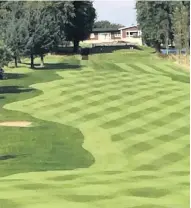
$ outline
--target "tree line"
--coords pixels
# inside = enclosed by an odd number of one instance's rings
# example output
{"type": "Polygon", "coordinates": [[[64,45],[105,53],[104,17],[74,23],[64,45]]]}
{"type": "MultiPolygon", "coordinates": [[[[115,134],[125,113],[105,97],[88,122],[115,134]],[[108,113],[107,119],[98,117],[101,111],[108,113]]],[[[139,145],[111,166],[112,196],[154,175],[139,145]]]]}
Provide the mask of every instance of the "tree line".
{"type": "Polygon", "coordinates": [[[31,68],[34,68],[34,60],[35,56],[41,56],[41,64],[43,64],[43,57],[45,53],[50,52],[55,49],[65,41],[72,41],[74,45],[73,52],[77,53],[80,41],[84,40],[88,37],[92,30],[96,16],[96,12],[91,1],[0,1],[0,31],[1,29],[0,38],[0,66],[7,64],[13,57],[16,68],[21,56],[29,56],[31,61],[31,68]]]}
{"type": "Polygon", "coordinates": [[[142,30],[142,36],[143,40],[147,45],[155,47],[156,51],[160,52],[162,43],[166,47],[168,52],[168,45],[175,45],[180,54],[181,49],[185,48],[187,53],[189,53],[190,41],[190,33],[189,35],[190,27],[190,1],[136,1],[137,16],[137,20],[141,30],[142,30]]]}
{"type": "Polygon", "coordinates": [[[102,20],[100,21],[96,21],[94,24],[94,28],[101,28],[108,29],[106,28],[112,29],[110,28],[117,29],[124,27],[124,25],[115,23],[111,23],[110,21],[106,20],[102,20]]]}

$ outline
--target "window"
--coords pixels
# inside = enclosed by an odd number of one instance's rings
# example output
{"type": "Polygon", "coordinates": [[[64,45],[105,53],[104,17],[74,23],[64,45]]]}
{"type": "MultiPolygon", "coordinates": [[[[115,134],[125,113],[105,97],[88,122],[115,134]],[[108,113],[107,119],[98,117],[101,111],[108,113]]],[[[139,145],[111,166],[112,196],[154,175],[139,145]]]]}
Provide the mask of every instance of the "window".
{"type": "Polygon", "coordinates": [[[133,37],[137,37],[138,36],[138,32],[127,32],[127,36],[133,37]]]}
{"type": "Polygon", "coordinates": [[[102,38],[100,39],[104,39],[107,40],[105,39],[110,39],[111,34],[109,33],[101,33],[98,35],[102,38]]]}
{"type": "Polygon", "coordinates": [[[119,32],[115,32],[114,35],[114,37],[121,37],[121,33],[119,32]]]}
{"type": "Polygon", "coordinates": [[[130,32],[130,36],[137,36],[138,34],[138,32],[130,32]]]}
{"type": "Polygon", "coordinates": [[[93,33],[92,32],[90,36],[91,40],[93,38],[95,38],[95,34],[93,33]]]}

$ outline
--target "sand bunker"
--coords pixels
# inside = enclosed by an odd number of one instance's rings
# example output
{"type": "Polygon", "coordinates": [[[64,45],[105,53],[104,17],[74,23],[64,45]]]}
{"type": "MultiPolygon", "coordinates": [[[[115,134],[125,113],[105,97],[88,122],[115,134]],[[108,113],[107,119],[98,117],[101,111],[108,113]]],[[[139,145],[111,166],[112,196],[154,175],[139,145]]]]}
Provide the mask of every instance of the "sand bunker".
{"type": "Polygon", "coordinates": [[[4,126],[17,127],[27,127],[31,125],[31,122],[25,121],[7,121],[5,122],[0,122],[0,126],[4,126]]]}

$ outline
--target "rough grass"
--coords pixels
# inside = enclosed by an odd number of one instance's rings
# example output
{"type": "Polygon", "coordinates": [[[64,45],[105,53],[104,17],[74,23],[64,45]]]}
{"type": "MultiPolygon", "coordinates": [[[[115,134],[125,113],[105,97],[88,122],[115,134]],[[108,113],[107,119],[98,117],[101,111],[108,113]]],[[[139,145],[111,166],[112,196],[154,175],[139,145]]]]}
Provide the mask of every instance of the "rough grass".
{"type": "MultiPolygon", "coordinates": [[[[97,207],[146,208],[189,207],[189,80],[189,74],[169,61],[160,60],[148,50],[145,51],[120,51],[110,54],[101,54],[90,56],[90,60],[80,62],[78,57],[47,57],[45,70],[30,70],[25,67],[25,75],[0,82],[0,103],[3,108],[0,112],[0,120],[29,120],[36,124],[35,127],[26,129],[20,128],[0,127],[0,154],[18,154],[18,158],[0,161],[0,174],[7,177],[0,178],[0,207],[7,208],[17,207],[36,208],[51,207],[93,208],[97,207]]],[[[22,73],[23,67],[14,74],[22,73]]]]}

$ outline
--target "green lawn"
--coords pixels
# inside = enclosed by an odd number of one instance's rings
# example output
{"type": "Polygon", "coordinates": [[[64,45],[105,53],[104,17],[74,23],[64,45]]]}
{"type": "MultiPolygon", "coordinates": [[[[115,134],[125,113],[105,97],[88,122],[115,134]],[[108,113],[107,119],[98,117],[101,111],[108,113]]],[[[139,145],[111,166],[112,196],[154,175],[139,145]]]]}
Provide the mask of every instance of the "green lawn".
{"type": "Polygon", "coordinates": [[[0,208],[61,208],[65,207],[78,208],[181,208],[189,208],[189,97],[189,73],[170,62],[158,58],[148,50],[143,51],[120,51],[109,54],[101,54],[90,56],[89,61],[80,61],[80,57],[76,56],[63,57],[57,56],[47,56],[45,60],[47,66],[43,69],[30,70],[24,63],[19,69],[7,69],[9,79],[0,81],[0,121],[21,120],[32,121],[32,126],[27,128],[7,127],[0,127],[0,156],[14,154],[15,158],[0,161],[0,208]]]}

